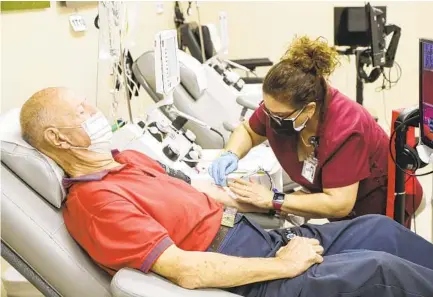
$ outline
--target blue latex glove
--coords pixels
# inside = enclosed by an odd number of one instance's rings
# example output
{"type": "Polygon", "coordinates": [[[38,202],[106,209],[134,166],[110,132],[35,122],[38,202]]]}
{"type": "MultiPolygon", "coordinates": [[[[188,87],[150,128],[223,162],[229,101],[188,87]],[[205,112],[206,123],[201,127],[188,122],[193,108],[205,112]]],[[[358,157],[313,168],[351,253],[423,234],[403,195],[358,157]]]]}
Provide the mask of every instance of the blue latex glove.
{"type": "Polygon", "coordinates": [[[208,170],[210,174],[214,180],[216,185],[227,186],[226,176],[238,168],[238,163],[239,159],[234,153],[230,152],[224,152],[221,156],[214,160],[208,170]]]}

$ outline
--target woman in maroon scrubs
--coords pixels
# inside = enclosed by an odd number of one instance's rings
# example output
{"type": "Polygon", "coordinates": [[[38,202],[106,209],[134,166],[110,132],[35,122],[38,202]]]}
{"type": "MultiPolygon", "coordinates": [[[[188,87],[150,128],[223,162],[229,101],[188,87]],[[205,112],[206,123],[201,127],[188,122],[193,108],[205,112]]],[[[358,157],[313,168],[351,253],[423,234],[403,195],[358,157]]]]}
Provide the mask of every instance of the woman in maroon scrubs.
{"type": "MultiPolygon", "coordinates": [[[[386,214],[389,137],[368,112],[360,105],[329,85],[327,79],[338,63],[338,53],[323,41],[302,37],[295,40],[279,63],[273,66],[266,76],[263,85],[264,101],[248,121],[238,127],[233,133],[223,154],[214,161],[209,171],[217,185],[226,185],[226,175],[237,169],[237,161],[248,153],[251,148],[267,140],[283,168],[294,181],[310,192],[301,191],[289,194],[274,192],[263,186],[245,181],[237,180],[228,184],[231,190],[237,194],[239,200],[266,209],[274,209],[309,218],[327,218],[331,220],[349,219],[366,214],[386,214]]],[[[422,188],[416,179],[416,195],[407,197],[406,201],[407,227],[410,223],[410,217],[419,206],[422,196],[422,188]]]]}

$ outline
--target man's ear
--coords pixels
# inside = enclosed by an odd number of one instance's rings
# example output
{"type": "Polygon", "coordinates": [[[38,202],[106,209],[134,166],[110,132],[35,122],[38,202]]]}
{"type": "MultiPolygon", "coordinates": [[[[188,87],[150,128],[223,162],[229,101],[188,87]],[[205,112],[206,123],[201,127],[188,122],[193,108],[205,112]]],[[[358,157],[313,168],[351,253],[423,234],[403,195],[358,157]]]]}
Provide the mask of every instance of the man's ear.
{"type": "Polygon", "coordinates": [[[44,134],[44,138],[45,140],[50,146],[62,149],[69,149],[71,145],[67,142],[67,138],[59,132],[59,130],[55,128],[50,127],[45,130],[44,134]]]}

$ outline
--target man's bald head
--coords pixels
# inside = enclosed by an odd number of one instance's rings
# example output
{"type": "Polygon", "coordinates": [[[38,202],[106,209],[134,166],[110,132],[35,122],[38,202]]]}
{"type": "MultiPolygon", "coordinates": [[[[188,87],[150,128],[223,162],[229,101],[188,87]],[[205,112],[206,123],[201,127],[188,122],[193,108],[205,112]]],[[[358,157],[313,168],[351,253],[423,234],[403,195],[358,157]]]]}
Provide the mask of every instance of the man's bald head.
{"type": "Polygon", "coordinates": [[[69,100],[75,96],[72,91],[66,88],[56,87],[51,87],[38,91],[28,99],[21,109],[20,117],[20,121],[22,133],[22,137],[31,145],[40,150],[43,146],[44,141],[44,132],[46,128],[55,126],[59,124],[63,121],[63,117],[67,115],[70,104],[68,104],[69,100]]]}
{"type": "Polygon", "coordinates": [[[28,99],[21,109],[20,120],[22,136],[28,143],[52,159],[65,170],[65,172],[71,176],[78,176],[99,170],[106,167],[111,168],[117,164],[113,159],[111,153],[107,152],[100,153],[88,149],[92,143],[88,130],[88,125],[82,125],[100,110],[87,103],[85,99],[66,88],[58,88],[54,87],[44,89],[36,93],[28,99]]]}

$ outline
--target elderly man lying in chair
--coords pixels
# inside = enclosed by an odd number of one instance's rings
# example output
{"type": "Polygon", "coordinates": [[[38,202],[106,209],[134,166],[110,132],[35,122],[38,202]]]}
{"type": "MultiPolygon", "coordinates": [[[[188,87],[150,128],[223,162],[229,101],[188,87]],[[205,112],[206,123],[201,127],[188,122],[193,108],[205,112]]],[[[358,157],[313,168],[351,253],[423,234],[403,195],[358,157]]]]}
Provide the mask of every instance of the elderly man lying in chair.
{"type": "Polygon", "coordinates": [[[240,213],[262,210],[247,208],[231,199],[223,192],[211,187],[202,187],[198,190],[185,181],[170,176],[159,163],[138,152],[124,151],[113,155],[110,151],[111,128],[103,115],[71,91],[63,88],[49,88],[35,93],[24,105],[21,111],[20,120],[24,139],[57,162],[70,177],[63,180],[70,192],[63,210],[65,222],[71,235],[101,267],[111,274],[125,267],[138,269],[145,273],[152,271],[185,288],[189,289],[208,287],[221,288],[245,296],[422,296],[433,297],[433,245],[390,219],[376,215],[363,216],[353,220],[319,225],[308,224],[288,229],[265,231],[240,213]],[[237,214],[224,203],[239,209],[237,214]]]}

